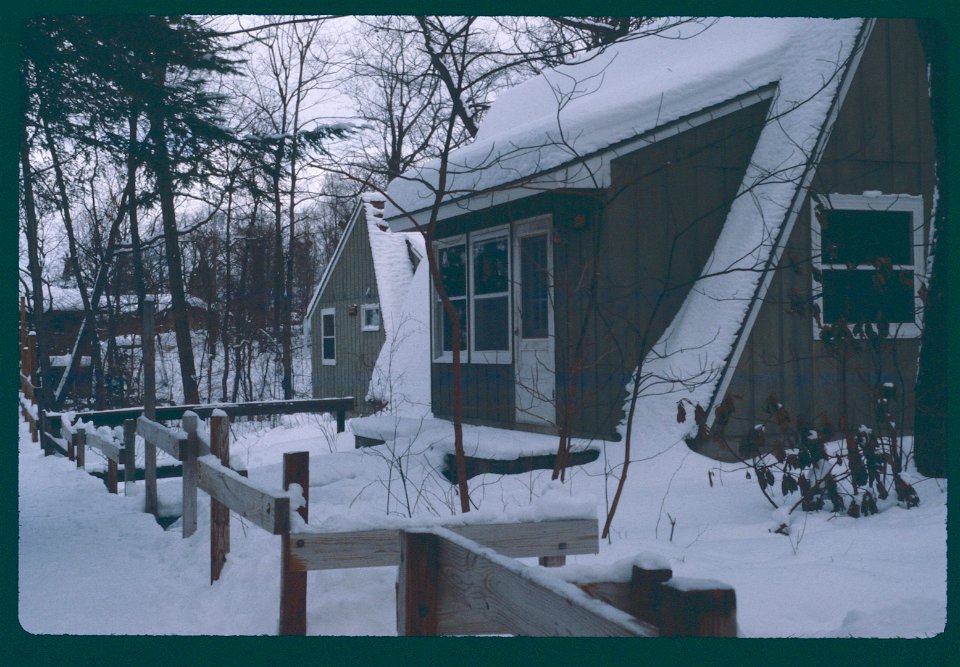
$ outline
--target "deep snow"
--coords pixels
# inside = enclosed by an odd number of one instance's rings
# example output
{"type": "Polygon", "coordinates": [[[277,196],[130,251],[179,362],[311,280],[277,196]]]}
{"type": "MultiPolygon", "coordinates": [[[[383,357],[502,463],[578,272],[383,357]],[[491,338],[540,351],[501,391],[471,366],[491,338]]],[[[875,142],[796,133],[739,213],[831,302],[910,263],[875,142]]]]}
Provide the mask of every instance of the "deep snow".
{"type": "MultiPolygon", "coordinates": [[[[667,560],[677,576],[716,579],[737,588],[739,630],[744,637],[932,636],[944,630],[946,602],[946,484],[932,479],[918,483],[921,506],[908,510],[889,503],[878,516],[856,520],[823,512],[795,517],[792,537],[772,533],[773,515],[752,481],[690,451],[682,443],[633,464],[611,544],[602,543],[600,555],[574,557],[554,574],[567,578],[597,578],[624,567],[637,556],[667,560]],[[707,470],[714,471],[714,486],[708,485],[707,470]]],[[[211,587],[208,578],[208,497],[200,492],[200,526],[194,537],[183,540],[176,525],[166,532],[142,511],[142,483],[135,484],[130,497],[108,495],[102,482],[59,457],[45,457],[20,425],[19,621],[30,633],[103,634],[275,634],[278,614],[279,539],[232,516],[232,548],[221,580],[211,587]]],[[[249,467],[252,481],[279,488],[282,452],[304,450],[311,452],[310,524],[332,530],[399,523],[411,508],[422,522],[450,518],[456,504],[451,487],[421,463],[426,459],[386,446],[354,451],[351,435],[335,436],[329,420],[311,416],[285,417],[278,428],[256,431],[246,426],[232,444],[232,453],[249,467]],[[407,495],[396,473],[400,461],[405,467],[407,495]]],[[[308,633],[340,635],[394,635],[394,567],[311,572],[308,596],[308,633]]],[[[549,471],[507,477],[487,476],[471,480],[470,489],[481,510],[474,520],[516,520],[604,511],[604,459],[597,462],[571,472],[566,485],[549,481],[549,471]]],[[[510,437],[546,447],[549,437],[466,427],[466,439],[510,437]]],[[[179,502],[179,479],[161,481],[160,498],[174,509],[179,502]]],[[[623,454],[619,443],[602,443],[611,464],[623,454]]],[[[433,421],[423,433],[443,428],[433,421]]]]}

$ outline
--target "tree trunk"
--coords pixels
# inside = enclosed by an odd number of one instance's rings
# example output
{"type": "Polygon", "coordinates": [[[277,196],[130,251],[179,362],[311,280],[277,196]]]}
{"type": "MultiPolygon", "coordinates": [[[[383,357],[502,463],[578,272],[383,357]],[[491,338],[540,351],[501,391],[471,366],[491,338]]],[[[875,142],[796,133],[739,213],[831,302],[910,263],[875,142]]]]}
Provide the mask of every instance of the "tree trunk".
{"type": "MultiPolygon", "coordinates": [[[[183,391],[183,399],[186,404],[199,403],[199,394],[185,294],[181,255],[174,202],[174,195],[170,159],[167,147],[165,120],[160,110],[154,106],[146,108],[150,127],[149,133],[153,150],[151,155],[160,203],[171,298],[171,307],[179,358],[183,391]]],[[[166,73],[165,67],[160,67],[156,81],[162,85],[166,73]]]]}

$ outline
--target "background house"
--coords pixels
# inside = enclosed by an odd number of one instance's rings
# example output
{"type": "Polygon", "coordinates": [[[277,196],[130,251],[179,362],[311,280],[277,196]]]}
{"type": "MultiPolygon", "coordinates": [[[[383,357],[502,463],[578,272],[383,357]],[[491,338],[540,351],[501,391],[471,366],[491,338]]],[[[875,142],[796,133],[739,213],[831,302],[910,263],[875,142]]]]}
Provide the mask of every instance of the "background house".
{"type": "Polygon", "coordinates": [[[308,306],[305,318],[305,336],[311,348],[312,392],[314,397],[355,396],[358,412],[369,412],[399,398],[393,397],[389,377],[391,363],[400,364],[400,358],[393,359],[391,354],[398,336],[412,335],[415,320],[403,301],[425,250],[421,233],[393,233],[388,230],[382,218],[382,204],[366,196],[357,205],[308,306]],[[377,389],[367,402],[371,379],[375,376],[380,379],[377,389]],[[381,354],[385,355],[383,370],[375,375],[374,370],[381,354]]]}
{"type": "MultiPolygon", "coordinates": [[[[445,286],[463,317],[464,413],[469,421],[552,431],[566,423],[575,434],[618,438],[631,405],[632,380],[640,368],[639,402],[666,393],[704,411],[701,422],[736,444],[768,418],[770,395],[807,423],[828,419],[871,420],[883,395],[892,395],[900,427],[910,430],[929,224],[934,199],[934,156],[924,53],[912,20],[722,19],[697,27],[683,26],[674,34],[617,44],[595,58],[546,73],[501,95],[489,113],[474,143],[451,154],[447,198],[441,207],[435,249],[445,286]],[[843,318],[859,351],[837,348],[843,318]]],[[[395,231],[409,228],[408,215],[426,223],[433,197],[419,179],[436,179],[436,163],[391,184],[387,219],[395,231]]],[[[441,308],[432,309],[432,407],[437,416],[451,415],[450,326],[441,308]]],[[[652,418],[674,419],[675,410],[652,418]]]]}

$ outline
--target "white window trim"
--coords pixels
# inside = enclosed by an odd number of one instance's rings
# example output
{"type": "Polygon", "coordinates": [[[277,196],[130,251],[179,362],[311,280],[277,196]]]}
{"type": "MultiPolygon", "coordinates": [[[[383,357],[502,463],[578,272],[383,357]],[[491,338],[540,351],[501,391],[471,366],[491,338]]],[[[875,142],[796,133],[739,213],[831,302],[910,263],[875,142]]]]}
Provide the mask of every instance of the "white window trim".
{"type": "Polygon", "coordinates": [[[502,225],[469,234],[468,253],[468,305],[470,364],[509,364],[513,362],[512,303],[511,288],[513,281],[513,273],[510,225],[502,225]],[[487,295],[476,296],[474,288],[473,246],[497,238],[505,238],[507,250],[508,284],[506,292],[487,295]],[[507,298],[507,350],[484,351],[475,349],[475,343],[476,339],[475,330],[477,319],[474,309],[475,299],[502,298],[507,298]]]}
{"type": "Polygon", "coordinates": [[[361,316],[360,320],[362,332],[376,332],[380,331],[382,323],[382,312],[379,304],[363,304],[361,307],[361,316]],[[378,322],[376,326],[366,324],[366,313],[375,310],[378,314],[378,322]]]}
{"type": "MultiPolygon", "coordinates": [[[[430,294],[430,321],[432,361],[438,363],[453,363],[453,351],[442,351],[442,331],[437,330],[440,325],[436,318],[437,306],[440,302],[435,288],[435,284],[431,275],[430,294]]],[[[459,235],[435,241],[433,245],[434,258],[438,258],[440,248],[464,245],[467,257],[466,271],[469,275],[470,265],[469,254],[470,250],[466,235],[459,235]]],[[[469,346],[461,351],[460,356],[461,363],[469,363],[469,346]]],[[[468,285],[465,297],[468,308],[468,320],[470,319],[469,313],[470,289],[468,285]]],[[[470,276],[466,275],[465,280],[470,276]]]]}
{"type": "MultiPolygon", "coordinates": [[[[852,210],[905,211],[912,213],[913,255],[913,265],[898,264],[891,267],[895,270],[912,269],[914,273],[914,287],[915,319],[913,323],[890,323],[890,338],[915,338],[921,335],[921,326],[923,319],[922,302],[919,296],[920,285],[925,279],[924,206],[923,197],[915,195],[870,193],[861,195],[837,194],[821,195],[820,199],[829,209],[852,210]]],[[[828,270],[836,265],[822,263],[821,259],[822,249],[820,227],[816,219],[816,197],[810,204],[812,251],[812,265],[820,271],[825,265],[828,270]]],[[[814,301],[823,314],[823,287],[811,278],[813,293],[817,295],[814,301]]],[[[821,331],[814,319],[812,323],[814,339],[820,341],[821,331]]],[[[874,270],[873,265],[862,265],[859,270],[874,270]]]]}
{"type": "Polygon", "coordinates": [[[337,344],[336,339],[336,331],[337,327],[336,320],[336,308],[325,308],[320,310],[320,353],[322,365],[328,366],[332,366],[336,365],[337,344]],[[329,337],[334,339],[334,357],[331,359],[326,358],[325,354],[324,339],[329,337]],[[334,332],[333,336],[327,336],[324,325],[324,315],[332,315],[334,319],[334,332]]]}

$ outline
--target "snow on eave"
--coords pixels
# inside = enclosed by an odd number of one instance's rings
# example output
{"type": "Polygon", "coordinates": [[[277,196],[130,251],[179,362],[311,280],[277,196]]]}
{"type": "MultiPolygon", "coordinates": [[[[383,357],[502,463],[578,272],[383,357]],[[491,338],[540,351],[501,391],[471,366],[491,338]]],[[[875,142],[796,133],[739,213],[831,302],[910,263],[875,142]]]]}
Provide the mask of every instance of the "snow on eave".
{"type": "Polygon", "coordinates": [[[859,60],[874,22],[859,20],[832,36],[821,36],[820,47],[806,58],[794,58],[781,77],[777,95],[768,113],[770,118],[762,130],[739,191],[705,267],[668,327],[644,361],[644,372],[666,384],[658,393],[641,399],[632,424],[637,427],[660,421],[663,442],[681,439],[696,429],[692,422],[666,425],[663,415],[676,410],[676,402],[682,399],[707,407],[708,426],[713,422],[715,402],[725,393],[789,233],[859,60]],[[842,66],[831,65],[828,55],[842,66]]]}
{"type": "MultiPolygon", "coordinates": [[[[854,24],[860,19],[839,21],[828,19],[752,19],[726,18],[716,20],[707,28],[686,25],[665,36],[648,37],[614,45],[590,60],[550,70],[500,95],[483,122],[475,142],[450,153],[449,199],[486,191],[549,172],[572,160],[576,160],[778,80],[792,59],[815,60],[816,54],[826,58],[835,57],[804,46],[808,43],[822,43],[819,33],[836,34],[838,25],[854,24]],[[557,101],[566,94],[566,102],[557,101]]],[[[400,216],[421,210],[434,199],[432,192],[422,181],[436,180],[436,160],[409,171],[390,184],[385,218],[401,228],[400,216]]]]}

